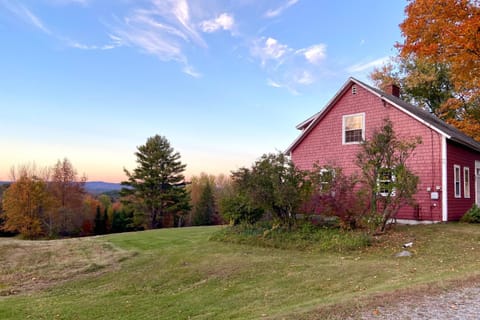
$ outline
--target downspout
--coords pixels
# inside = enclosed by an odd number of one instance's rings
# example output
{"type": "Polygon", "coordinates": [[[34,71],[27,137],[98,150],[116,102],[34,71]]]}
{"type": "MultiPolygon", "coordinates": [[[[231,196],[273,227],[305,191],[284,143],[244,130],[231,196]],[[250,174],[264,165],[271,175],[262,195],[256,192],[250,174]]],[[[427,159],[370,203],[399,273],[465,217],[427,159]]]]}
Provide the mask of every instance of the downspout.
{"type": "Polygon", "coordinates": [[[442,168],[441,173],[442,171],[442,221],[446,222],[447,220],[448,222],[448,195],[447,172],[447,140],[445,136],[441,136],[441,162],[442,168]]]}

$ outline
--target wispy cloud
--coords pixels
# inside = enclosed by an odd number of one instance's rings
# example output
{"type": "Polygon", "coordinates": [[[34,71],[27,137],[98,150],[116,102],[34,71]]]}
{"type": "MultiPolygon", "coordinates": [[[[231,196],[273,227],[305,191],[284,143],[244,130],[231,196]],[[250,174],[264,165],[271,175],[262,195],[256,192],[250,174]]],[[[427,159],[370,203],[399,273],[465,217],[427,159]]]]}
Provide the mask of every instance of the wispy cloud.
{"type": "Polygon", "coordinates": [[[384,64],[389,61],[390,57],[386,56],[375,60],[363,63],[359,63],[351,66],[346,69],[349,73],[353,73],[362,72],[370,69],[376,67],[378,67],[384,64]]]}
{"type": "Polygon", "coordinates": [[[297,83],[303,85],[308,85],[312,84],[315,80],[313,76],[309,71],[304,70],[299,73],[295,75],[294,74],[293,80],[297,83]]]}
{"type": "Polygon", "coordinates": [[[39,17],[35,15],[32,11],[22,4],[17,2],[13,3],[7,0],[2,0],[4,1],[0,1],[0,4],[24,22],[31,25],[38,29],[47,34],[51,34],[51,32],[42,21],[39,17]]]}
{"type": "Polygon", "coordinates": [[[282,88],[283,86],[283,85],[271,79],[267,79],[267,85],[275,88],[282,88]]]}
{"type": "Polygon", "coordinates": [[[322,62],[326,57],[326,48],[327,48],[325,44],[318,44],[307,48],[298,50],[297,53],[302,54],[309,63],[314,64],[318,64],[322,62]]]}
{"type": "Polygon", "coordinates": [[[81,43],[80,42],[69,39],[64,39],[67,44],[67,45],[73,48],[84,50],[109,50],[114,49],[123,45],[122,40],[115,36],[111,35],[109,36],[110,40],[110,43],[102,45],[92,45],[81,43]]]}
{"type": "Polygon", "coordinates": [[[254,41],[250,51],[251,51],[252,56],[259,58],[261,61],[262,66],[265,66],[268,61],[274,61],[278,65],[282,64],[284,57],[293,50],[286,45],[281,43],[277,40],[271,37],[265,38],[263,37],[254,41]]]}
{"type": "Polygon", "coordinates": [[[287,45],[272,37],[262,37],[252,41],[250,49],[251,56],[259,61],[260,65],[267,75],[267,85],[276,88],[284,88],[297,95],[300,88],[313,84],[317,79],[316,74],[322,73],[323,67],[322,62],[326,59],[327,53],[327,48],[326,44],[316,44],[305,48],[295,49],[287,45]]]}
{"type": "Polygon", "coordinates": [[[193,67],[189,65],[185,65],[182,70],[185,74],[189,75],[195,78],[199,78],[202,77],[202,74],[196,71],[193,67]]]}
{"type": "Polygon", "coordinates": [[[203,21],[200,25],[202,29],[203,32],[211,33],[221,29],[226,30],[232,30],[232,29],[234,25],[234,17],[231,15],[226,13],[222,13],[217,17],[213,19],[203,21]]]}
{"type": "Polygon", "coordinates": [[[289,0],[279,7],[275,9],[270,9],[263,15],[268,18],[273,18],[278,16],[282,14],[285,10],[299,2],[299,0],[289,0]]]}
{"type": "MultiPolygon", "coordinates": [[[[192,19],[189,6],[187,0],[153,0],[148,8],[137,8],[112,27],[112,34],[119,39],[123,45],[134,47],[139,49],[143,52],[153,55],[163,61],[176,61],[183,64],[183,72],[194,77],[199,77],[200,73],[196,72],[189,64],[187,57],[184,53],[185,47],[193,43],[195,45],[203,48],[207,48],[207,44],[200,35],[196,27],[196,23],[192,19]]],[[[222,17],[221,23],[226,23],[222,17]]]]}
{"type": "Polygon", "coordinates": [[[77,5],[86,6],[92,1],[90,0],[48,0],[48,2],[54,5],[68,5],[73,4],[77,5]]]}
{"type": "Polygon", "coordinates": [[[284,89],[288,90],[291,94],[296,95],[300,95],[300,93],[292,86],[287,82],[286,83],[282,83],[277,81],[275,81],[269,78],[268,80],[267,78],[267,85],[271,87],[280,89],[284,89]]]}

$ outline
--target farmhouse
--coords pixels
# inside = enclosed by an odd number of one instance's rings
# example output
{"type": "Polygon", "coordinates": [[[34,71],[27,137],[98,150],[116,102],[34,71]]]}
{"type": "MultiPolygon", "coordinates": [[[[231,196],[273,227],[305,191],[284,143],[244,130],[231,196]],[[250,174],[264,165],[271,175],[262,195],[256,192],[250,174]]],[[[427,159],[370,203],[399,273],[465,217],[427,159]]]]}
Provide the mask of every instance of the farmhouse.
{"type": "Polygon", "coordinates": [[[407,163],[412,170],[420,179],[415,207],[403,207],[397,216],[399,221],[452,221],[460,219],[467,210],[475,203],[480,204],[480,144],[473,139],[424,110],[407,103],[399,98],[399,88],[393,85],[383,92],[351,77],[327,104],[323,110],[296,126],[302,132],[286,151],[291,156],[292,160],[300,169],[311,170],[314,163],[341,167],[347,175],[359,170],[355,163],[356,155],[359,150],[359,143],[372,135],[374,130],[380,128],[386,118],[392,121],[396,134],[401,138],[420,136],[423,142],[417,147],[407,163]]]}

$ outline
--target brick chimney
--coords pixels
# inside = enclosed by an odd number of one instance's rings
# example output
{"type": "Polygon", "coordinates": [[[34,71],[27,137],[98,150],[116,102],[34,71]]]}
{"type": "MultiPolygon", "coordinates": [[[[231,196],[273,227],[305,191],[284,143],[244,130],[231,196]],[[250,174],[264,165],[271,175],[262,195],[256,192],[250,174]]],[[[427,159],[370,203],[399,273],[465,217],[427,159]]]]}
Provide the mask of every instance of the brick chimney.
{"type": "Polygon", "coordinates": [[[385,87],[385,92],[394,96],[399,97],[400,97],[400,90],[399,86],[398,86],[394,84],[390,84],[385,87]]]}

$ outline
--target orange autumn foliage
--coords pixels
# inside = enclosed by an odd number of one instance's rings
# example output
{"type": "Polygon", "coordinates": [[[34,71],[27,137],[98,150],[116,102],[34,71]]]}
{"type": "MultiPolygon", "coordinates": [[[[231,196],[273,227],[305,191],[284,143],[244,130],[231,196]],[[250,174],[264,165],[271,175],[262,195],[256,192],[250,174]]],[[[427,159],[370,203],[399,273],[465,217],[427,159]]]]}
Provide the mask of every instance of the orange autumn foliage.
{"type": "Polygon", "coordinates": [[[21,175],[19,179],[14,182],[5,192],[3,198],[3,208],[5,216],[5,223],[2,229],[12,232],[18,232],[27,238],[31,239],[39,237],[46,234],[45,229],[45,221],[48,217],[48,213],[54,202],[52,198],[48,193],[46,184],[43,180],[25,175],[21,175]]]}
{"type": "Polygon", "coordinates": [[[416,0],[410,2],[405,10],[406,18],[400,26],[403,35],[405,39],[403,44],[397,44],[402,56],[407,56],[412,53],[421,58],[448,64],[451,68],[453,80],[457,85],[457,89],[468,88],[479,90],[480,86],[480,1],[476,0],[416,0]]]}
{"type": "Polygon", "coordinates": [[[400,26],[404,39],[404,43],[395,45],[400,51],[400,56],[405,58],[413,56],[428,62],[448,66],[450,73],[450,80],[454,88],[456,101],[447,101],[442,106],[443,115],[450,113],[451,117],[445,117],[447,121],[469,135],[480,141],[480,6],[480,0],[410,0],[405,10],[406,18],[400,26]]]}

